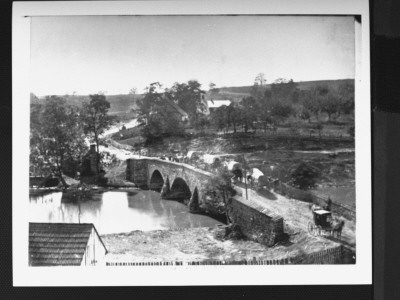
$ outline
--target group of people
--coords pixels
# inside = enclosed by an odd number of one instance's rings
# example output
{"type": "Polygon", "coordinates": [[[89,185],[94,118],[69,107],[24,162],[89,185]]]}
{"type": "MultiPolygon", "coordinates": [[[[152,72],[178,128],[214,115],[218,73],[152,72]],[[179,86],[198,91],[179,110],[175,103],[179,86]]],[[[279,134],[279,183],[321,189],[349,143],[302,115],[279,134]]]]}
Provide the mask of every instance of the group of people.
{"type": "Polygon", "coordinates": [[[170,155],[171,156],[166,156],[162,155],[160,158],[160,159],[168,161],[179,162],[177,163],[181,162],[178,157],[170,155]]]}

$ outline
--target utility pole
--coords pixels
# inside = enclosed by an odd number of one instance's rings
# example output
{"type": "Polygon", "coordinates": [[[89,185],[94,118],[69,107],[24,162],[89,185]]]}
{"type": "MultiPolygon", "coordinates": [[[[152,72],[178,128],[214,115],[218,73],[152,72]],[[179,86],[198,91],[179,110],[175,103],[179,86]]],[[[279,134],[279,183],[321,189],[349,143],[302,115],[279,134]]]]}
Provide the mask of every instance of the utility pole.
{"type": "Polygon", "coordinates": [[[244,171],[245,184],[246,200],[248,200],[247,182],[247,162],[244,155],[241,157],[242,163],[242,167],[244,171]]]}
{"type": "MultiPolygon", "coordinates": [[[[80,201],[81,195],[78,195],[78,222],[80,225],[81,221],[80,223],[81,210],[80,201]]],[[[78,193],[80,192],[79,190],[78,193]]]]}
{"type": "Polygon", "coordinates": [[[248,199],[247,184],[247,170],[244,170],[245,184],[246,199],[247,201],[248,199]]]}
{"type": "Polygon", "coordinates": [[[139,135],[139,158],[141,154],[141,147],[140,134],[139,135]]]}

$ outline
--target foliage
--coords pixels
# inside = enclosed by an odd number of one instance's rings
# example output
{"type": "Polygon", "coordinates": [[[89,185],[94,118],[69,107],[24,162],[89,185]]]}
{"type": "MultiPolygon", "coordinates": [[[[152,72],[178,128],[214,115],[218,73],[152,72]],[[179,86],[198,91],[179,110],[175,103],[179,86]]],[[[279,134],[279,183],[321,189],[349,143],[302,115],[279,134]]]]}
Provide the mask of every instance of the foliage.
{"type": "Polygon", "coordinates": [[[329,121],[331,121],[331,119],[332,115],[336,115],[337,118],[340,114],[342,109],[342,104],[339,98],[332,94],[333,93],[329,93],[324,96],[326,97],[321,97],[321,104],[320,102],[321,107],[321,111],[322,111],[328,114],[329,121]]]}
{"type": "Polygon", "coordinates": [[[79,109],[66,103],[65,99],[56,96],[46,97],[44,104],[31,104],[31,111],[30,150],[30,163],[32,168],[51,173],[59,178],[65,187],[67,185],[62,176],[67,161],[75,161],[80,162],[87,150],[84,139],[85,137],[79,121],[79,109]]]}
{"type": "Polygon", "coordinates": [[[316,182],[320,175],[320,171],[316,168],[306,163],[302,162],[297,167],[291,174],[291,181],[292,185],[301,189],[306,190],[310,189],[314,187],[315,187],[316,182]]]}
{"type": "Polygon", "coordinates": [[[142,100],[138,101],[139,111],[139,121],[144,125],[142,132],[143,134],[149,141],[158,139],[164,136],[182,133],[184,129],[182,121],[178,115],[170,112],[166,97],[170,95],[164,95],[158,91],[161,87],[160,83],[156,82],[151,84],[150,84],[144,97],[142,100]]]}
{"type": "Polygon", "coordinates": [[[243,98],[240,104],[241,104],[241,122],[244,127],[245,132],[247,133],[249,128],[254,128],[253,124],[257,119],[257,115],[258,107],[255,98],[251,97],[245,97],[247,98],[243,98]]]}
{"type": "MultiPolygon", "coordinates": [[[[85,102],[82,106],[81,120],[84,132],[84,133],[89,135],[90,140],[96,144],[96,149],[98,157],[100,157],[99,148],[101,141],[101,136],[106,130],[110,128],[113,123],[112,118],[107,114],[110,107],[110,103],[106,99],[105,94],[97,93],[99,94],[89,95],[90,99],[89,103],[85,102]]],[[[100,172],[100,166],[101,162],[99,158],[97,165],[97,171],[100,172]]]]}
{"type": "Polygon", "coordinates": [[[130,95],[135,95],[137,91],[137,89],[138,88],[134,87],[130,89],[129,92],[130,95]]]}
{"type": "Polygon", "coordinates": [[[208,197],[208,209],[218,214],[225,214],[229,220],[229,218],[227,211],[227,204],[230,199],[235,196],[236,192],[232,185],[231,180],[232,175],[225,166],[220,166],[216,171],[216,176],[209,179],[206,185],[206,191],[207,189],[206,197],[208,197]]]}
{"type": "Polygon", "coordinates": [[[302,105],[298,114],[298,118],[299,116],[302,120],[310,122],[312,114],[311,113],[308,109],[303,106],[302,105]]]}
{"type": "Polygon", "coordinates": [[[302,91],[300,94],[300,101],[303,109],[316,117],[317,121],[319,118],[319,114],[321,110],[320,104],[317,98],[314,90],[305,90],[307,91],[302,91]]]}
{"type": "Polygon", "coordinates": [[[342,105],[342,111],[345,115],[346,114],[354,113],[354,94],[355,90],[354,89],[354,84],[351,84],[346,82],[340,85],[338,90],[338,94],[340,98],[342,105]]]}
{"type": "Polygon", "coordinates": [[[355,126],[353,126],[355,125],[351,126],[348,128],[348,132],[350,136],[354,138],[355,134],[355,126]]]}
{"type": "Polygon", "coordinates": [[[265,78],[265,74],[263,73],[258,73],[254,80],[254,83],[251,89],[251,96],[256,99],[261,99],[265,90],[266,81],[268,81],[265,78]]]}
{"type": "Polygon", "coordinates": [[[291,102],[289,103],[297,102],[298,93],[297,92],[297,83],[295,83],[292,79],[288,80],[283,78],[278,78],[271,86],[271,96],[274,101],[285,102],[291,102]]]}
{"type": "Polygon", "coordinates": [[[181,107],[189,116],[189,120],[197,129],[200,123],[199,119],[204,113],[207,108],[204,100],[204,96],[205,92],[200,89],[201,85],[197,80],[191,80],[186,83],[175,83],[171,88],[166,90],[166,95],[173,101],[181,107]]]}

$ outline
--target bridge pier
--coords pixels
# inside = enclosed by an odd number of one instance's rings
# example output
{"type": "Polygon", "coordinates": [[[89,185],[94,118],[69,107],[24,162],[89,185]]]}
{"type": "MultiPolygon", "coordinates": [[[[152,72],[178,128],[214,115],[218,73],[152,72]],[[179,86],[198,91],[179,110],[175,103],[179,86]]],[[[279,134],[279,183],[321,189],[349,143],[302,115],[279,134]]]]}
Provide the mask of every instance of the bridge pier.
{"type": "Polygon", "coordinates": [[[199,198],[197,189],[195,189],[188,204],[188,205],[190,212],[198,212],[200,210],[199,207],[199,198]]]}
{"type": "Polygon", "coordinates": [[[170,187],[169,178],[167,177],[163,185],[161,190],[161,194],[160,194],[162,199],[166,199],[170,193],[170,187]]]}

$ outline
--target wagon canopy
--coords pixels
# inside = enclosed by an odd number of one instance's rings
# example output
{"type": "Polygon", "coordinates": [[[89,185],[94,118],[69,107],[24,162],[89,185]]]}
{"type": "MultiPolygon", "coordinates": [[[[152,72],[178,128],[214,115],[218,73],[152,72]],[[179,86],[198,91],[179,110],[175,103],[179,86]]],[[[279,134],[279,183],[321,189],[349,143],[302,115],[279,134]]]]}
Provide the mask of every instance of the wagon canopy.
{"type": "Polygon", "coordinates": [[[204,162],[208,164],[212,164],[216,162],[216,161],[220,161],[220,158],[218,156],[210,154],[205,154],[203,157],[204,162]]]}
{"type": "Polygon", "coordinates": [[[226,165],[229,171],[231,171],[240,170],[241,168],[241,164],[238,162],[234,161],[230,161],[226,163],[226,165]]]}
{"type": "Polygon", "coordinates": [[[251,175],[254,180],[258,180],[259,178],[259,177],[264,175],[264,173],[257,168],[252,168],[251,175]]]}
{"type": "Polygon", "coordinates": [[[187,156],[190,159],[194,158],[195,159],[201,158],[200,157],[202,153],[199,151],[188,151],[187,156]]]}
{"type": "Polygon", "coordinates": [[[314,210],[313,213],[319,215],[331,215],[331,212],[326,210],[320,209],[316,210],[314,210]]]}

